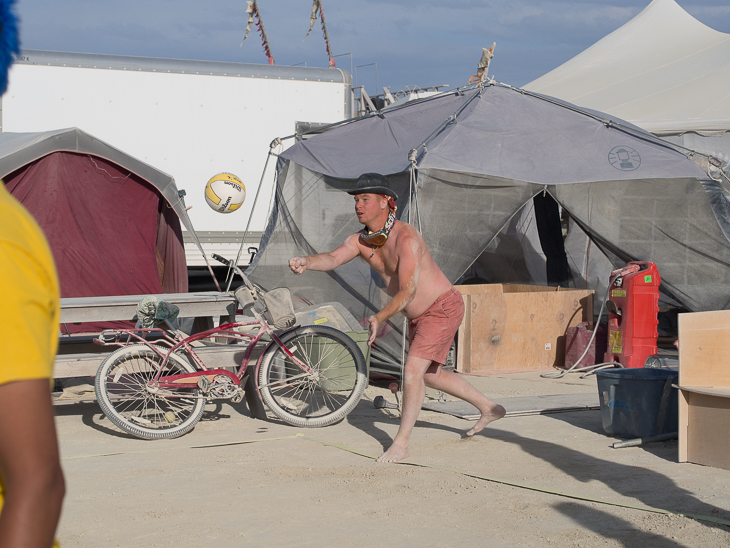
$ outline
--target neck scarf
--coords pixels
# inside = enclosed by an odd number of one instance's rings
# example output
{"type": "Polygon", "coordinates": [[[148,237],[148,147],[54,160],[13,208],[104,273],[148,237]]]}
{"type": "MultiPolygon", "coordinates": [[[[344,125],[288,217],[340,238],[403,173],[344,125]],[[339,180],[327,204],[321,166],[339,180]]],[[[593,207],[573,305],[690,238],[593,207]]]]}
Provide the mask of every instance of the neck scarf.
{"type": "MultiPolygon", "coordinates": [[[[386,242],[395,222],[395,209],[391,209],[384,227],[380,230],[371,233],[366,227],[360,232],[360,239],[364,242],[376,248],[383,246],[386,242]]],[[[373,249],[373,255],[375,250],[373,249]]]]}

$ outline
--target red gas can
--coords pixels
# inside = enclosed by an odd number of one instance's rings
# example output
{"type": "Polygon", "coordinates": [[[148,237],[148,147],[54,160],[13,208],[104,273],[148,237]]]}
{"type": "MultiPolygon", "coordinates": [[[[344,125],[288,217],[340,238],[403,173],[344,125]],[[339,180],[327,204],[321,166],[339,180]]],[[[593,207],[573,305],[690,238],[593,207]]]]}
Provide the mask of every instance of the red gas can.
{"type": "Polygon", "coordinates": [[[613,272],[610,279],[616,277],[611,286],[609,294],[609,311],[607,351],[604,358],[605,362],[617,361],[627,368],[643,368],[647,358],[657,353],[657,343],[658,307],[660,278],[655,263],[636,261],[628,263],[626,267],[613,272]]]}

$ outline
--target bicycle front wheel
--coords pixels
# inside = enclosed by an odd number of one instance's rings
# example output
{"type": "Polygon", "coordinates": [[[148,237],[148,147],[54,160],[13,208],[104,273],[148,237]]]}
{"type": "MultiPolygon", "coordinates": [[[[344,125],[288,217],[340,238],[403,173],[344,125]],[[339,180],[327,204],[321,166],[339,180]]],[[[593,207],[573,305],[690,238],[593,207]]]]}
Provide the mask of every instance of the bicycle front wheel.
{"type": "MultiPolygon", "coordinates": [[[[100,366],[95,379],[95,389],[98,402],[104,414],[120,429],[139,438],[148,439],[176,438],[192,430],[204,411],[205,399],[198,389],[182,388],[178,389],[156,388],[148,385],[162,366],[163,358],[148,346],[140,344],[124,347],[110,354],[100,366]]],[[[164,376],[195,372],[195,368],[185,359],[175,354],[171,354],[160,375],[164,376]]]]}
{"type": "Polygon", "coordinates": [[[322,326],[304,326],[282,335],[281,341],[291,353],[310,368],[310,372],[305,372],[277,345],[272,346],[263,359],[259,376],[259,388],[263,401],[276,416],[289,424],[302,427],[320,427],[330,425],[344,418],[357,404],[367,385],[366,362],[358,346],[350,337],[338,330],[322,326]]]}

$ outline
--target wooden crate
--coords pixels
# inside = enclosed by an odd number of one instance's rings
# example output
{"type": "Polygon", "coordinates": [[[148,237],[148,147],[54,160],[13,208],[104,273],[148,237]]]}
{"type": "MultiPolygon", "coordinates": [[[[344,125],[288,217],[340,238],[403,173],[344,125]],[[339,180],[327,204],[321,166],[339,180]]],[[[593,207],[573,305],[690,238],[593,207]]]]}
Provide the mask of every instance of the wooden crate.
{"type": "Polygon", "coordinates": [[[730,310],[680,314],[678,318],[680,371],[679,376],[679,462],[691,462],[730,470],[730,364],[727,357],[727,343],[730,339],[730,310]]]}
{"type": "Polygon", "coordinates": [[[457,286],[465,302],[466,312],[458,333],[457,358],[456,370],[466,373],[486,373],[546,369],[565,364],[565,337],[567,328],[585,321],[593,321],[593,290],[573,290],[551,287],[510,284],[489,284],[457,286]]]}

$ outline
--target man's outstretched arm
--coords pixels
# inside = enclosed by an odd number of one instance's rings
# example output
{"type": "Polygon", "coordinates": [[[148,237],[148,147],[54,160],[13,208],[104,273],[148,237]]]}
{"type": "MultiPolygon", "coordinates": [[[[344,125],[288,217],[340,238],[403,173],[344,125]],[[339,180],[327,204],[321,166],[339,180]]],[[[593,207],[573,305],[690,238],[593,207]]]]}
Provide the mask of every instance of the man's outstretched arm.
{"type": "Polygon", "coordinates": [[[342,245],[333,251],[310,256],[292,258],[289,262],[290,269],[296,274],[302,274],[305,270],[326,271],[330,271],[345,263],[349,262],[359,255],[359,250],[356,242],[357,234],[349,236],[342,245]]]}
{"type": "Polygon", "coordinates": [[[52,545],[65,491],[64,479],[60,464],[49,382],[48,378],[10,382],[0,386],[0,469],[4,490],[4,503],[0,517],[0,547],[48,547],[52,545]]]}

